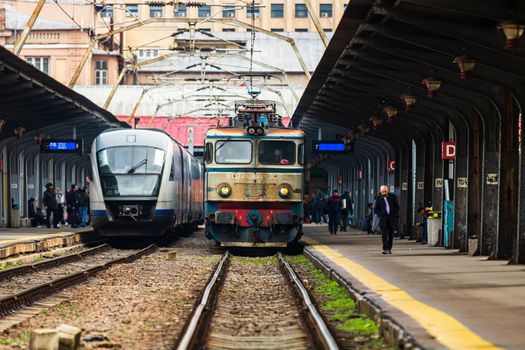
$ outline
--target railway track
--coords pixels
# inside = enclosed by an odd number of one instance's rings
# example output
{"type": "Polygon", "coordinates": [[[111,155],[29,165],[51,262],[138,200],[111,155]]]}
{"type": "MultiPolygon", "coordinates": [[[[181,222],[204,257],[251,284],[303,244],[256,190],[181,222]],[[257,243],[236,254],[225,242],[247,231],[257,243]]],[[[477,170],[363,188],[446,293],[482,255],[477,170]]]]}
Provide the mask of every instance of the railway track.
{"type": "Polygon", "coordinates": [[[40,300],[51,296],[66,288],[82,282],[93,276],[97,273],[115,264],[130,262],[156,250],[158,246],[152,245],[140,250],[135,249],[123,250],[115,249],[106,243],[99,246],[74,254],[51,259],[30,265],[26,265],[6,270],[0,272],[0,317],[4,317],[14,313],[18,310],[31,305],[40,300]]]}
{"type": "Polygon", "coordinates": [[[227,251],[218,264],[185,326],[176,348],[177,350],[204,349],[222,350],[227,349],[285,349],[289,350],[302,349],[339,349],[335,341],[304,287],[292,268],[280,253],[274,258],[233,259],[227,251]]]}

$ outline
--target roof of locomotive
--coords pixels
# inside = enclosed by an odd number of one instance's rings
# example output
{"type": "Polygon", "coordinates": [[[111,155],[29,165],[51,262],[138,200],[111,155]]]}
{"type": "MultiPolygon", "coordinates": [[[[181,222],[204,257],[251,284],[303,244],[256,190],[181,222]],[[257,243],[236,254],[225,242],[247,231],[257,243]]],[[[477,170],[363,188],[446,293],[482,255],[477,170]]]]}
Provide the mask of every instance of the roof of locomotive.
{"type": "MultiPolygon", "coordinates": [[[[249,136],[245,128],[233,127],[222,127],[218,128],[214,128],[208,129],[206,134],[206,138],[211,137],[242,137],[257,138],[257,136],[249,136]]],[[[268,137],[274,137],[297,138],[304,138],[304,131],[298,129],[278,128],[271,127],[266,129],[265,130],[265,135],[261,138],[268,137]]]]}

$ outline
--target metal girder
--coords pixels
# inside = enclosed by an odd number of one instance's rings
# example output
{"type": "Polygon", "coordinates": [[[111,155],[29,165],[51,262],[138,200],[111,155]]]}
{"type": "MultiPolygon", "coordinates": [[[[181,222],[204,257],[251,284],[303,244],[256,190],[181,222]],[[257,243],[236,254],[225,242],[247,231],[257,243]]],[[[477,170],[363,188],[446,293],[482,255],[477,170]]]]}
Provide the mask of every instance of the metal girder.
{"type": "Polygon", "coordinates": [[[13,48],[13,54],[19,55],[25,42],[27,39],[31,30],[39,15],[45,3],[45,0],[39,0],[36,5],[36,6],[25,27],[18,39],[13,48]]]}
{"type": "Polygon", "coordinates": [[[400,4],[413,4],[441,10],[445,12],[450,12],[470,16],[482,17],[496,20],[509,19],[514,18],[518,20],[525,21],[525,17],[523,13],[525,9],[524,4],[518,1],[488,1],[466,0],[456,1],[458,0],[401,0],[400,4]]]}
{"type": "MultiPolygon", "coordinates": [[[[373,32],[395,40],[408,43],[430,50],[439,52],[450,56],[451,60],[465,52],[465,44],[452,38],[443,38],[435,37],[431,35],[425,36],[422,31],[429,28],[420,28],[416,31],[409,26],[398,23],[377,24],[367,23],[362,25],[362,30],[373,32]],[[416,36],[414,32],[418,33],[416,36]]],[[[513,55],[507,55],[506,59],[502,61],[501,56],[506,51],[500,50],[488,50],[484,48],[473,45],[469,45],[467,53],[478,60],[478,64],[494,69],[509,75],[521,78],[525,76],[525,68],[522,63],[520,58],[513,55]]]]}

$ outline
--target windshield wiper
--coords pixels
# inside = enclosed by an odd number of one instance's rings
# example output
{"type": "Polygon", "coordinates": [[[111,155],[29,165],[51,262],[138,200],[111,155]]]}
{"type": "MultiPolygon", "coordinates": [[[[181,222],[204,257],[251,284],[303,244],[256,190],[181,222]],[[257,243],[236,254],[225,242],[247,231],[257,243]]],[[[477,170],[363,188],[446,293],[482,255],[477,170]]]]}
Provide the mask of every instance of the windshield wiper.
{"type": "Polygon", "coordinates": [[[147,164],[148,161],[147,158],[145,158],[135,165],[129,169],[127,173],[129,174],[133,174],[138,168],[146,164],[147,164]]]}

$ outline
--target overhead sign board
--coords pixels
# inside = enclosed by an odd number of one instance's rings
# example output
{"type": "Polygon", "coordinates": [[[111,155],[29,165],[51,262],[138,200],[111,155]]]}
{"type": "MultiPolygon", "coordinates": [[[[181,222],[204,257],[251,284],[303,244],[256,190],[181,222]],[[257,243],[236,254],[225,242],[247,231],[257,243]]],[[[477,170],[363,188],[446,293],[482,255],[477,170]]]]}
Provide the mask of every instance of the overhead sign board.
{"type": "Polygon", "coordinates": [[[340,141],[313,141],[313,152],[319,154],[342,154],[353,153],[354,147],[352,143],[346,144],[340,141]]]}
{"type": "Polygon", "coordinates": [[[44,140],[40,146],[40,151],[44,153],[82,153],[82,140],[44,140]]]}

